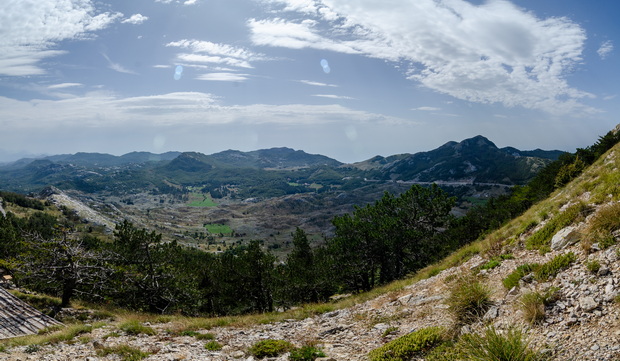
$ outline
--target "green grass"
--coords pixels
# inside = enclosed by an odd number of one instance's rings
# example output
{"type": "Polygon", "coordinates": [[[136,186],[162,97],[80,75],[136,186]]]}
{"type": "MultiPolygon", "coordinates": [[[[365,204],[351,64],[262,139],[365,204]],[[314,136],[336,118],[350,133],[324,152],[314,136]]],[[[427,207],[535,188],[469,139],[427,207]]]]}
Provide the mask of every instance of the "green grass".
{"type": "Polygon", "coordinates": [[[529,348],[529,343],[526,339],[521,330],[514,328],[502,334],[497,332],[492,326],[485,330],[484,335],[476,334],[467,334],[461,337],[459,342],[462,346],[461,350],[464,360],[491,361],[541,361],[546,358],[540,353],[529,348]]]}
{"type": "Polygon", "coordinates": [[[218,342],[214,340],[211,340],[205,344],[205,349],[209,350],[210,351],[218,351],[222,349],[222,345],[218,342]]]}
{"type": "Polygon", "coordinates": [[[131,320],[119,325],[119,329],[130,335],[137,335],[141,334],[150,335],[155,335],[156,331],[152,328],[148,326],[142,325],[139,321],[135,320],[131,320]]]}
{"type": "Polygon", "coordinates": [[[588,208],[584,203],[578,203],[569,207],[563,212],[558,214],[549,221],[539,230],[526,240],[526,247],[529,249],[537,249],[545,251],[549,249],[552,237],[560,230],[585,218],[588,208]]]}
{"type": "Polygon", "coordinates": [[[540,267],[540,265],[536,264],[524,264],[519,266],[505,278],[501,281],[506,289],[511,289],[519,285],[519,280],[531,272],[540,267]]]}
{"type": "Polygon", "coordinates": [[[555,256],[552,260],[542,265],[534,271],[536,279],[540,281],[545,281],[556,276],[559,272],[567,268],[576,260],[576,255],[572,252],[564,254],[555,256]]]}
{"type": "Polygon", "coordinates": [[[378,348],[371,351],[368,355],[370,361],[407,361],[416,355],[424,353],[428,351],[433,347],[441,343],[444,337],[444,332],[442,328],[434,327],[421,329],[398,338],[378,348]]]}
{"type": "Polygon", "coordinates": [[[134,348],[125,344],[109,347],[100,347],[96,352],[97,356],[101,357],[105,357],[112,354],[118,355],[122,361],[138,361],[148,357],[151,354],[141,351],[140,349],[134,348]]]}
{"type": "Polygon", "coordinates": [[[209,233],[214,234],[220,234],[228,235],[232,233],[232,229],[227,225],[217,224],[206,224],[205,227],[209,233]]]}
{"type": "Polygon", "coordinates": [[[209,194],[192,193],[190,196],[190,202],[187,206],[198,207],[215,207],[219,205],[213,200],[209,194]]]}
{"type": "Polygon", "coordinates": [[[452,287],[452,291],[447,301],[450,310],[458,324],[467,324],[475,321],[482,317],[492,304],[490,297],[490,291],[488,288],[473,277],[463,277],[452,287]]]}
{"type": "Polygon", "coordinates": [[[283,340],[274,340],[269,339],[263,340],[257,342],[250,347],[249,352],[254,356],[258,358],[271,357],[276,357],[280,355],[290,351],[294,349],[294,346],[290,342],[283,340]]]}

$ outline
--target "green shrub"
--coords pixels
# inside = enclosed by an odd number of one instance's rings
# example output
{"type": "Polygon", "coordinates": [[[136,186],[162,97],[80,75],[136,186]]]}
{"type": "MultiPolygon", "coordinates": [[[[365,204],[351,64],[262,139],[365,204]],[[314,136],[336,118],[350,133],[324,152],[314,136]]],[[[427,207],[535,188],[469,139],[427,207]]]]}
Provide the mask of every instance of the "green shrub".
{"type": "Polygon", "coordinates": [[[568,268],[576,259],[576,255],[572,252],[570,252],[565,254],[556,256],[550,261],[542,265],[537,269],[535,271],[535,276],[538,280],[545,281],[550,278],[554,277],[562,270],[568,268]]]}
{"type": "Polygon", "coordinates": [[[137,320],[134,320],[123,323],[119,327],[121,330],[130,335],[137,335],[141,334],[150,335],[155,335],[156,331],[150,327],[143,325],[137,320]]]}
{"type": "Polygon", "coordinates": [[[526,247],[529,249],[547,249],[550,245],[551,239],[559,230],[572,224],[579,219],[583,219],[588,210],[587,206],[582,203],[578,203],[569,207],[563,212],[558,214],[553,218],[543,227],[526,240],[526,247]]]}
{"type": "Polygon", "coordinates": [[[323,351],[315,347],[311,346],[304,346],[300,348],[292,350],[289,357],[289,361],[313,361],[317,358],[326,356],[323,351]]]}
{"type": "Polygon", "coordinates": [[[596,260],[590,260],[586,262],[586,268],[592,273],[596,273],[600,270],[601,266],[601,264],[596,260]]]}
{"type": "Polygon", "coordinates": [[[294,346],[289,342],[282,340],[272,340],[268,339],[259,341],[250,347],[249,352],[253,355],[258,358],[271,357],[275,357],[279,355],[290,351],[294,349],[294,346]]]}
{"type": "Polygon", "coordinates": [[[210,341],[205,344],[205,348],[210,351],[218,351],[222,349],[222,345],[218,342],[213,340],[211,341],[210,341]]]}
{"type": "Polygon", "coordinates": [[[505,278],[501,281],[506,289],[511,289],[519,285],[519,281],[525,276],[539,267],[541,267],[537,264],[524,264],[519,266],[505,278]]]}
{"type": "Polygon", "coordinates": [[[469,323],[473,322],[484,315],[492,303],[490,299],[490,291],[487,287],[483,285],[477,280],[471,277],[461,278],[454,287],[447,301],[450,310],[458,323],[469,323]]]}
{"type": "Polygon", "coordinates": [[[390,335],[390,334],[398,331],[398,327],[390,326],[392,327],[388,327],[382,334],[382,337],[386,337],[390,335]]]}
{"type": "Polygon", "coordinates": [[[499,333],[492,327],[486,329],[484,335],[474,334],[468,334],[464,335],[460,338],[459,343],[462,347],[462,359],[466,360],[489,361],[538,361],[546,359],[541,354],[530,349],[528,341],[524,337],[522,331],[518,329],[510,329],[503,335],[499,333]]]}
{"type": "Polygon", "coordinates": [[[484,265],[480,266],[480,270],[487,270],[492,269],[500,265],[501,263],[501,261],[496,259],[492,259],[485,263],[484,265]]]}
{"type": "Polygon", "coordinates": [[[138,361],[143,359],[149,356],[149,353],[143,352],[139,349],[135,348],[125,344],[109,347],[102,347],[98,348],[96,352],[97,356],[101,357],[105,357],[111,354],[119,355],[122,361],[138,361]]]}
{"type": "Polygon", "coordinates": [[[370,361],[409,361],[414,355],[423,353],[428,351],[433,347],[442,342],[444,332],[442,328],[434,327],[429,327],[410,333],[388,343],[378,348],[373,350],[368,354],[370,361]]]}
{"type": "Polygon", "coordinates": [[[531,324],[535,324],[541,322],[545,317],[545,297],[538,292],[528,292],[521,296],[520,304],[525,320],[531,324]]]}
{"type": "Polygon", "coordinates": [[[449,361],[462,360],[463,354],[461,348],[463,347],[458,343],[449,341],[443,343],[436,347],[431,350],[425,358],[426,361],[449,361]]]}

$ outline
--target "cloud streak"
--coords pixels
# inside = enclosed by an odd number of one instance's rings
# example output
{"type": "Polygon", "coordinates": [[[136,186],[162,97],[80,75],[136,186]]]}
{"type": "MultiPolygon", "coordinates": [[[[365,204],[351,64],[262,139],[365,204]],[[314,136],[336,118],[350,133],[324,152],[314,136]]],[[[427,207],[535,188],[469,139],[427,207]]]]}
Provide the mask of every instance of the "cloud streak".
{"type": "Polygon", "coordinates": [[[122,13],[99,12],[90,1],[86,0],[77,2],[68,0],[23,0],[12,2],[0,12],[0,26],[2,30],[2,36],[0,40],[0,75],[15,76],[40,75],[47,72],[40,64],[44,59],[61,55],[67,52],[53,49],[60,42],[66,40],[81,40],[94,36],[94,32],[105,28],[122,16],[122,13]]]}
{"type": "MultiPolygon", "coordinates": [[[[273,19],[249,19],[248,24],[254,44],[295,49],[311,48],[366,56],[406,64],[407,78],[437,92],[447,94],[456,98],[479,103],[498,103],[508,107],[516,106],[544,111],[553,114],[597,113],[581,101],[594,97],[590,94],[571,87],[566,79],[575,65],[581,62],[586,36],[585,31],[577,24],[566,18],[556,17],[541,19],[505,0],[492,0],[477,6],[463,0],[443,0],[391,1],[389,7],[381,0],[264,0],[282,13],[296,12],[305,15],[306,20],[298,21],[283,20],[277,12],[273,19]]],[[[612,49],[610,43],[600,48],[599,54],[607,55],[612,49]]]]}
{"type": "Polygon", "coordinates": [[[608,41],[603,42],[597,51],[597,54],[602,58],[600,59],[605,59],[612,53],[614,48],[612,42],[608,40],[608,41]]]}

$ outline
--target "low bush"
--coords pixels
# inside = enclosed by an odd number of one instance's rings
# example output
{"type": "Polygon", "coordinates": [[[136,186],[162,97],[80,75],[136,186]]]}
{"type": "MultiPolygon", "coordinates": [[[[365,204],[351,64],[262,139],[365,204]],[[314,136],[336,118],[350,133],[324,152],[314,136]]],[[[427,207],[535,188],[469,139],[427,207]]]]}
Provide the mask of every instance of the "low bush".
{"type": "Polygon", "coordinates": [[[576,255],[572,252],[564,254],[555,256],[552,260],[542,265],[537,269],[535,271],[535,276],[538,280],[545,281],[556,276],[559,272],[567,268],[576,260],[576,255]]]}
{"type": "Polygon", "coordinates": [[[540,266],[537,264],[524,264],[519,266],[511,273],[505,278],[501,281],[506,289],[511,289],[519,285],[519,282],[523,277],[532,272],[540,266]]]}
{"type": "Polygon", "coordinates": [[[484,315],[492,304],[490,297],[490,290],[473,277],[466,277],[460,279],[455,285],[447,301],[448,306],[458,324],[466,323],[465,324],[473,322],[484,315]]]}
{"type": "Polygon", "coordinates": [[[307,345],[300,348],[292,350],[289,357],[289,361],[313,361],[317,358],[326,356],[321,349],[311,346],[307,345]]]}
{"type": "Polygon", "coordinates": [[[433,347],[441,343],[443,339],[444,332],[442,328],[434,327],[429,327],[410,333],[392,341],[378,348],[373,350],[368,354],[370,361],[409,361],[413,356],[427,352],[433,347]]]}
{"type": "Polygon", "coordinates": [[[210,351],[218,351],[222,349],[222,345],[218,342],[213,340],[211,341],[210,341],[205,344],[205,348],[210,351]]]}
{"type": "Polygon", "coordinates": [[[259,341],[250,347],[249,352],[254,356],[258,358],[271,357],[276,357],[280,355],[290,351],[294,349],[294,346],[290,342],[283,340],[273,340],[269,339],[259,341]]]}
{"type": "Polygon", "coordinates": [[[565,211],[558,214],[554,217],[544,226],[526,240],[526,247],[529,249],[533,249],[548,250],[552,238],[559,230],[572,224],[577,221],[584,218],[589,209],[584,203],[577,203],[567,208],[565,211]]]}
{"type": "Polygon", "coordinates": [[[590,260],[586,262],[586,268],[592,273],[596,273],[600,270],[601,266],[601,264],[596,260],[590,260]]]}
{"type": "Polygon", "coordinates": [[[101,357],[105,357],[111,354],[118,355],[122,361],[138,361],[143,359],[149,356],[151,354],[141,351],[140,349],[134,348],[125,344],[109,347],[102,347],[98,348],[96,352],[97,356],[101,357]]]}

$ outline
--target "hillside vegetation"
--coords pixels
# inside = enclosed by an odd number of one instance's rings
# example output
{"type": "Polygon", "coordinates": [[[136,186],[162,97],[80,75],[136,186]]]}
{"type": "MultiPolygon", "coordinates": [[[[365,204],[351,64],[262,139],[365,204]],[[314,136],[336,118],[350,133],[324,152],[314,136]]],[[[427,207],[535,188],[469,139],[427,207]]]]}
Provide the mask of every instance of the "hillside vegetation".
{"type": "MultiPolygon", "coordinates": [[[[388,194],[374,204],[357,208],[352,214],[335,218],[336,236],[320,248],[311,248],[303,230],[298,229],[292,237],[294,248],[281,266],[275,266],[275,258],[254,242],[214,257],[170,243],[162,243],[159,235],[123,222],[109,241],[93,239],[83,235],[72,239],[72,225],[41,213],[9,205],[1,229],[5,238],[4,265],[26,286],[62,296],[61,303],[68,304],[73,296],[96,302],[97,296],[127,308],[162,313],[238,314],[248,311],[273,311],[301,303],[325,300],[336,291],[364,291],[417,271],[417,277],[384,288],[387,294],[363,293],[345,301],[262,315],[258,320],[269,324],[247,326],[258,318],[185,319],[177,315],[166,319],[146,316],[153,327],[151,336],[138,338],[112,322],[100,329],[91,329],[80,355],[94,355],[102,346],[114,350],[120,343],[137,349],[151,359],[163,359],[168,352],[183,358],[207,357],[213,360],[248,357],[259,339],[285,339],[294,348],[313,347],[336,360],[406,360],[413,359],[446,360],[526,360],[551,359],[616,360],[620,346],[614,337],[620,315],[617,308],[618,239],[620,227],[620,151],[617,133],[611,132],[591,147],[563,157],[543,170],[530,184],[515,189],[512,194],[475,208],[470,214],[457,220],[448,215],[452,199],[437,187],[425,188],[416,185],[398,197],[388,194]],[[24,269],[64,269],[48,264],[60,250],[69,250],[74,245],[84,265],[104,258],[110,267],[104,272],[106,286],[99,280],[102,274],[73,276],[70,271],[44,275],[24,269]],[[206,328],[223,347],[219,350],[191,347],[149,348],[145,345],[165,342],[184,343],[183,338],[206,334],[206,328]],[[397,234],[404,237],[395,247],[386,242],[397,234]],[[102,339],[105,333],[117,332],[116,340],[102,339]],[[17,229],[37,230],[21,235],[17,229]],[[49,232],[55,226],[69,231],[49,232]],[[37,246],[37,254],[28,253],[37,246]]],[[[62,352],[72,346],[44,341],[33,353],[62,352]]],[[[281,354],[295,357],[291,349],[283,348],[281,354]]],[[[27,350],[22,346],[15,349],[16,354],[27,350]]]]}

